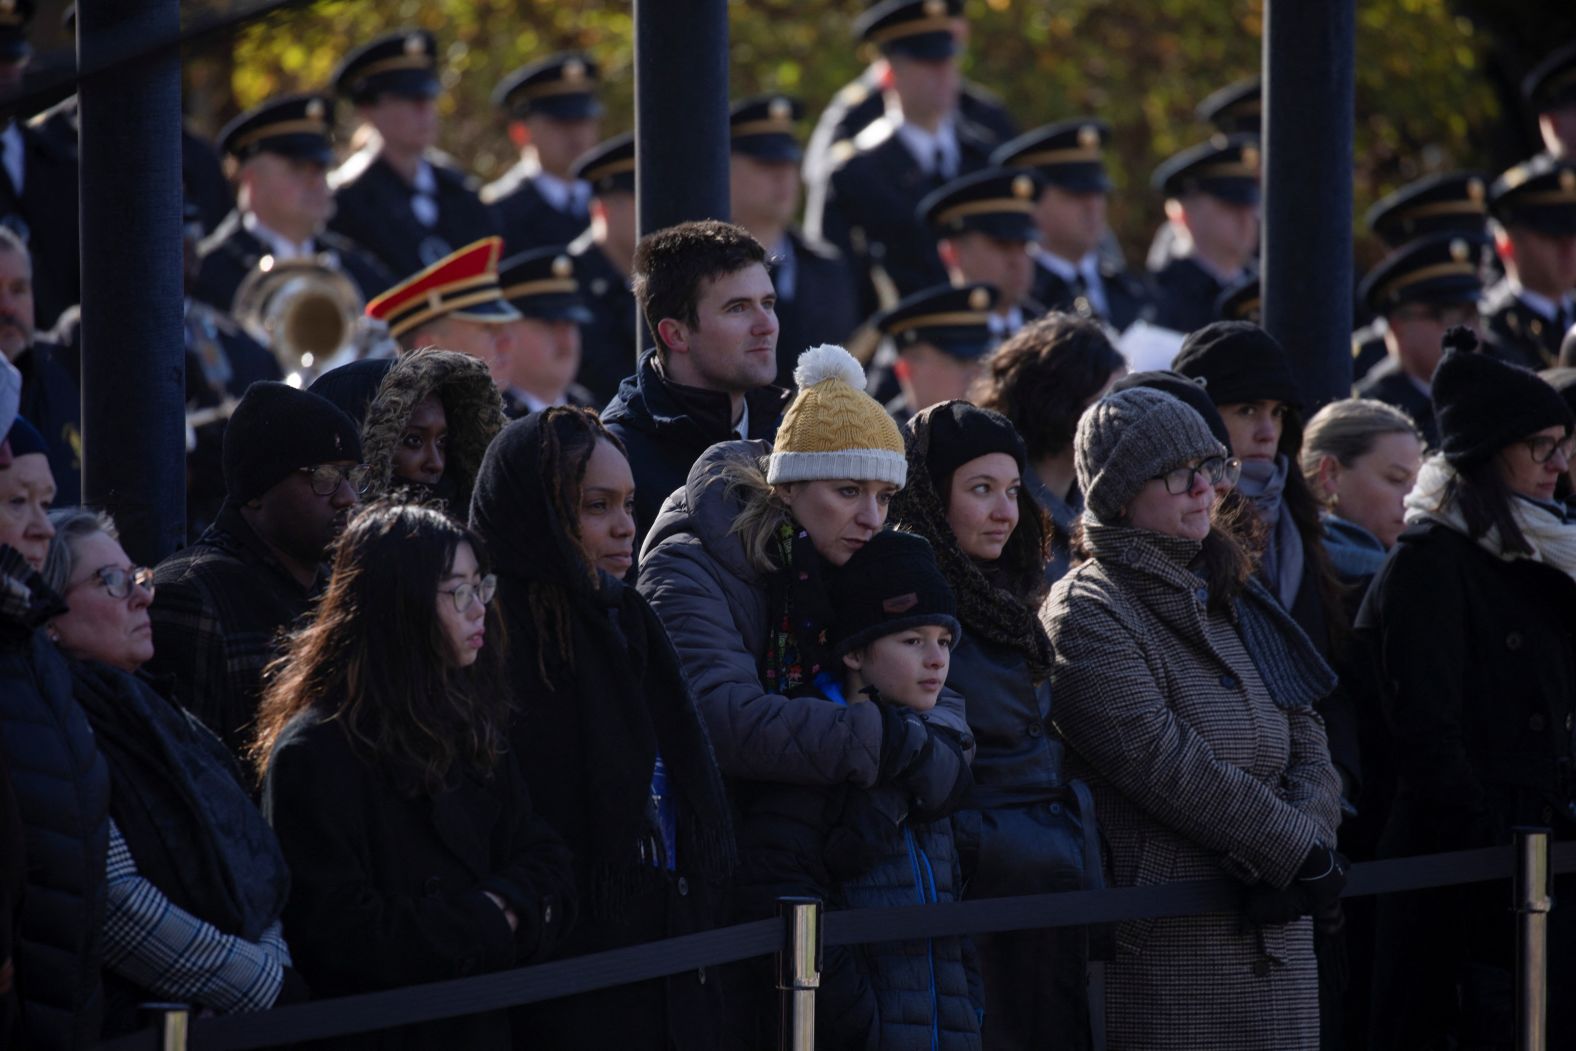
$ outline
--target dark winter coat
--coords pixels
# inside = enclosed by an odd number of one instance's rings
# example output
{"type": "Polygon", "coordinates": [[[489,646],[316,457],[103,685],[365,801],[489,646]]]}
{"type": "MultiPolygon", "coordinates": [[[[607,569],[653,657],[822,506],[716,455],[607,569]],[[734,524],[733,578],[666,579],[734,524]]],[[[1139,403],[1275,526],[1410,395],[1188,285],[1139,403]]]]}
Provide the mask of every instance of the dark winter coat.
{"type": "MultiPolygon", "coordinates": [[[[1551,826],[1557,839],[1575,839],[1572,730],[1576,725],[1576,581],[1552,566],[1525,559],[1502,560],[1450,526],[1429,521],[1409,527],[1374,582],[1358,619],[1359,633],[1370,641],[1379,663],[1385,718],[1393,738],[1399,791],[1379,848],[1383,856],[1401,856],[1509,843],[1513,825],[1551,826]]],[[[1374,1047],[1423,1048],[1451,1031],[1464,1040],[1482,1032],[1509,1043],[1511,1009],[1512,927],[1504,919],[1506,885],[1486,884],[1379,902],[1380,953],[1375,962],[1375,1016],[1385,1022],[1374,1047]]],[[[1576,928],[1553,918],[1551,988],[1568,988],[1576,961],[1576,928]]],[[[1550,1031],[1569,1033],[1575,1020],[1568,997],[1553,997],[1550,1031]]],[[[1576,894],[1563,877],[1556,881],[1556,895],[1576,894]]]]}
{"type": "MultiPolygon", "coordinates": [[[[1339,783],[1327,752],[1321,720],[1309,706],[1283,707],[1270,694],[1232,616],[1208,609],[1208,591],[1188,567],[1200,550],[1197,543],[1132,528],[1097,526],[1085,533],[1094,557],[1059,581],[1041,611],[1057,655],[1052,675],[1058,721],[1070,748],[1068,773],[1085,778],[1093,788],[1118,887],[1229,876],[1284,888],[1316,844],[1333,845],[1338,818],[1339,783]]],[[[1116,926],[1117,959],[1107,966],[1106,1002],[1111,1046],[1134,1050],[1192,1046],[1251,1051],[1318,1047],[1318,993],[1310,921],[1253,928],[1234,915],[1124,922],[1116,926]]]]}
{"type": "Polygon", "coordinates": [[[1103,257],[1099,264],[1102,283],[1107,301],[1109,316],[1101,317],[1095,312],[1093,304],[1080,286],[1069,282],[1047,266],[1036,263],[1032,296],[1045,310],[1072,313],[1086,317],[1100,317],[1120,333],[1141,318],[1147,319],[1155,310],[1155,293],[1144,276],[1116,265],[1103,257]]]}
{"type": "MultiPolygon", "coordinates": [[[[643,353],[635,374],[624,379],[615,398],[603,409],[602,420],[623,441],[636,485],[636,549],[638,553],[666,498],[684,485],[696,460],[713,444],[734,439],[730,399],[726,394],[679,386],[662,375],[654,349],[643,353]]],[[[750,391],[745,397],[749,412],[749,438],[772,442],[789,398],[787,390],[769,386],[750,391]]]]}
{"type": "MultiPolygon", "coordinates": [[[[545,416],[535,413],[506,427],[484,461],[473,506],[473,526],[488,546],[499,581],[498,600],[509,650],[507,664],[515,707],[510,740],[539,811],[571,849],[582,919],[561,950],[573,956],[720,927],[728,919],[725,893],[733,864],[731,814],[716,765],[676,654],[657,618],[640,594],[607,574],[591,570],[548,495],[551,485],[539,467],[545,416]],[[671,819],[673,855],[669,855],[652,783],[659,756],[665,773],[664,805],[671,819]],[[537,615],[546,603],[556,603],[564,618],[537,615]]],[[[517,1025],[533,1048],[716,1049],[722,1005],[715,976],[703,969],[533,1005],[518,1012],[517,1025]]]]}
{"type": "MultiPolygon", "coordinates": [[[[296,966],[317,995],[331,997],[480,974],[546,959],[559,945],[573,919],[575,899],[569,852],[544,820],[533,813],[515,761],[508,756],[489,781],[461,774],[455,785],[432,797],[368,762],[353,750],[340,724],[311,713],[298,718],[279,738],[264,784],[264,806],[292,870],[292,894],[284,916],[286,937],[296,966]],[[519,920],[514,933],[487,891],[507,901],[519,920]]],[[[508,1015],[495,1011],[336,1040],[334,1047],[389,1049],[505,1049],[511,1046],[508,1015]]]]}
{"type": "Polygon", "coordinates": [[[164,560],[156,569],[157,594],[150,609],[156,656],[146,665],[149,673],[174,680],[174,694],[240,757],[249,742],[261,692],[263,669],[277,653],[279,639],[308,608],[317,590],[304,588],[276,559],[231,502],[224,504],[215,522],[199,541],[164,560]]]}
{"type": "Polygon", "coordinates": [[[1218,297],[1228,286],[1191,257],[1174,257],[1153,275],[1156,297],[1155,324],[1178,332],[1189,333],[1219,319],[1215,304],[1218,297]]]}
{"type": "Polygon", "coordinates": [[[105,904],[105,865],[108,839],[109,773],[95,745],[92,728],[73,698],[69,667],[37,627],[64,608],[14,549],[0,545],[0,744],[23,828],[27,864],[22,903],[13,934],[16,983],[22,1010],[20,1046],[35,1051],[74,1051],[96,1045],[103,1008],[100,962],[105,904]]]}
{"type": "MultiPolygon", "coordinates": [[[[829,909],[883,908],[958,900],[961,882],[950,820],[919,822],[906,816],[903,794],[891,788],[809,787],[755,782],[739,785],[740,828],[739,917],[743,920],[774,916],[781,895],[821,898],[829,909]]],[[[816,1006],[817,1047],[828,1049],[899,1051],[979,1047],[983,992],[967,938],[955,937],[826,948],[816,1006]]],[[[755,967],[746,1005],[736,1005],[735,1015],[747,1017],[739,1038],[748,1047],[772,1047],[776,1026],[776,999],[765,967],[755,967]]]]}
{"type": "Polygon", "coordinates": [[[475,241],[497,233],[491,211],[479,200],[471,178],[436,153],[428,156],[436,186],[437,223],[429,228],[418,219],[411,205],[415,190],[385,161],[375,146],[354,153],[330,177],[336,207],[329,228],[378,258],[397,283],[475,241]]]}

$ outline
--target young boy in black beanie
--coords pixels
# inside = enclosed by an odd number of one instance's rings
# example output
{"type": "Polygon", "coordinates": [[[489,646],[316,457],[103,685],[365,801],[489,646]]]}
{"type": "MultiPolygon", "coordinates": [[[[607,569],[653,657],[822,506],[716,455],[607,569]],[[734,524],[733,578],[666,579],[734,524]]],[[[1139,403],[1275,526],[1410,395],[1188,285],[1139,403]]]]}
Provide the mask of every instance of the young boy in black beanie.
{"type": "MultiPolygon", "coordinates": [[[[772,914],[779,895],[814,896],[833,909],[901,906],[955,900],[961,896],[959,867],[950,817],[970,783],[947,798],[926,798],[885,782],[866,788],[849,785],[831,788],[740,782],[738,900],[747,917],[772,914]]],[[[827,581],[836,619],[828,640],[845,667],[841,685],[824,675],[815,684],[826,699],[845,704],[876,703],[901,709],[901,724],[924,736],[922,716],[942,732],[929,734],[934,746],[962,750],[968,727],[934,706],[948,674],[951,650],[960,634],[952,592],[923,537],[889,531],[877,534],[827,581]]],[[[817,1046],[832,1048],[907,1048],[978,1049],[984,997],[971,946],[964,937],[827,948],[817,1002],[817,1046]]],[[[763,1008],[758,1015],[763,1041],[776,1011],[763,1008]]]]}

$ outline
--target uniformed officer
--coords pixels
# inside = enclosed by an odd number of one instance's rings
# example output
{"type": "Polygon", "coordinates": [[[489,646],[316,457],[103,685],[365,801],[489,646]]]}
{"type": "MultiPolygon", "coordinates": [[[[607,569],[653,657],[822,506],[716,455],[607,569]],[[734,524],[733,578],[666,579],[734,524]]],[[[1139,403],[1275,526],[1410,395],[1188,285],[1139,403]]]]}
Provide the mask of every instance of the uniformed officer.
{"type": "Polygon", "coordinates": [[[503,242],[496,234],[467,245],[377,297],[366,306],[367,316],[383,321],[403,351],[429,346],[465,353],[486,363],[496,384],[508,383],[511,349],[506,323],[519,319],[519,313],[502,294],[498,268],[503,242]]]}
{"type": "Polygon", "coordinates": [[[1569,158],[1576,157],[1576,41],[1572,41],[1552,52],[1523,79],[1521,90],[1529,109],[1536,117],[1540,134],[1547,152],[1554,157],[1569,158]]]}
{"type": "Polygon", "coordinates": [[[238,189],[236,208],[198,248],[201,261],[195,295],[225,313],[233,312],[237,290],[266,255],[276,261],[314,259],[349,276],[367,301],[396,282],[385,266],[346,238],[324,228],[333,206],[327,175],[332,156],[332,99],[321,94],[295,94],[275,98],[241,114],[223,129],[219,142],[229,160],[238,189]]]}
{"type": "MultiPolygon", "coordinates": [[[[838,90],[818,119],[806,148],[802,171],[809,200],[816,215],[821,214],[828,181],[833,167],[833,150],[836,145],[850,140],[872,122],[883,116],[887,106],[885,95],[893,89],[893,73],[886,58],[878,55],[855,79],[838,90]]],[[[1004,142],[1017,135],[1017,126],[999,97],[980,85],[966,79],[961,81],[958,97],[958,112],[984,134],[992,144],[1004,142]]],[[[945,8],[957,17],[953,28],[961,34],[964,29],[960,3],[948,3],[945,8]]]]}
{"type": "Polygon", "coordinates": [[[875,327],[896,347],[897,363],[894,370],[901,392],[885,406],[900,426],[922,409],[939,402],[966,398],[984,359],[998,342],[989,322],[998,298],[997,290],[985,283],[959,287],[940,285],[913,294],[874,318],[875,327]]]}
{"type": "Polygon", "coordinates": [[[350,53],[333,75],[335,90],[354,105],[357,118],[377,131],[371,142],[350,156],[329,178],[335,192],[336,209],[329,226],[379,258],[397,280],[406,278],[452,254],[457,249],[496,232],[491,212],[479,199],[472,179],[433,149],[439,128],[436,100],[440,92],[434,37],[425,31],[403,31],[374,40],[350,53]]]}
{"type": "Polygon", "coordinates": [[[836,245],[862,275],[861,310],[867,315],[893,298],[947,281],[932,232],[915,215],[916,206],[925,195],[954,178],[986,166],[992,139],[958,112],[957,7],[955,0],[884,0],[862,13],[856,23],[863,39],[880,48],[892,73],[892,90],[885,94],[885,113],[836,150],[824,207],[812,199],[806,206],[806,229],[836,245]]]}
{"type": "Polygon", "coordinates": [[[597,64],[579,53],[561,53],[536,61],[512,73],[494,90],[493,103],[507,114],[509,137],[520,152],[520,160],[501,177],[482,189],[481,199],[492,207],[508,252],[515,253],[538,247],[566,245],[589,227],[590,185],[571,174],[573,162],[599,142],[603,107],[595,94],[600,80],[597,64]]]}
{"type": "MultiPolygon", "coordinates": [[[[1479,172],[1460,171],[1427,176],[1409,183],[1380,199],[1366,213],[1365,224],[1393,250],[1416,238],[1432,234],[1450,233],[1466,238],[1480,252],[1485,268],[1493,265],[1486,199],[1486,180],[1479,172]]],[[[1360,380],[1388,355],[1382,316],[1377,318],[1353,333],[1354,381],[1360,380]]]]}
{"type": "Polygon", "coordinates": [[[1261,324],[1261,291],[1260,280],[1257,274],[1252,274],[1223,291],[1217,299],[1215,306],[1216,313],[1220,320],[1231,321],[1246,321],[1256,324],[1261,324]]]}
{"type": "MultiPolygon", "coordinates": [[[[66,308],[80,301],[80,264],[78,207],[78,168],[75,153],[29,124],[19,124],[10,112],[0,111],[0,223],[17,235],[28,250],[32,261],[36,320],[42,329],[51,326],[66,308]]],[[[34,13],[33,0],[3,0],[0,4],[0,97],[19,91],[31,56],[28,32],[34,13]]]]}
{"type": "Polygon", "coordinates": [[[57,489],[55,500],[56,506],[72,506],[80,500],[81,444],[81,399],[76,378],[59,358],[60,348],[37,338],[31,277],[32,264],[27,248],[11,229],[0,226],[0,351],[22,376],[20,412],[45,436],[47,456],[57,489]]]}
{"type": "Polygon", "coordinates": [[[730,192],[732,219],[766,248],[772,260],[772,279],[777,293],[776,312],[779,323],[777,385],[791,389],[793,367],[804,349],[826,343],[844,344],[859,322],[854,275],[838,251],[828,244],[811,240],[792,222],[799,202],[801,153],[796,130],[803,113],[802,102],[783,95],[762,95],[737,102],[730,111],[730,192]]]}
{"type": "Polygon", "coordinates": [[[1044,308],[1031,297],[1035,266],[1029,252],[1040,236],[1035,220],[1036,206],[1046,186],[1038,176],[1027,169],[991,168],[956,179],[926,197],[919,205],[920,214],[939,238],[938,247],[954,287],[988,284],[998,293],[987,323],[998,340],[1014,334],[1028,322],[1044,313],[1044,308]]]}
{"type": "MultiPolygon", "coordinates": [[[[1222,134],[1260,136],[1262,124],[1262,83],[1260,77],[1251,77],[1231,83],[1209,94],[1194,109],[1199,121],[1212,125],[1222,134]]],[[[1147,269],[1152,272],[1159,271],[1175,255],[1184,252],[1187,242],[1185,234],[1180,235],[1178,225],[1168,219],[1156,231],[1146,258],[1147,269]]]]}
{"type": "Polygon", "coordinates": [[[1215,303],[1223,291],[1247,276],[1257,251],[1259,234],[1260,158],[1256,137],[1219,135],[1174,155],[1156,169],[1152,184],[1165,195],[1167,216],[1185,236],[1186,244],[1153,276],[1158,294],[1155,323],[1178,332],[1191,332],[1216,320],[1215,303]]]}
{"type": "Polygon", "coordinates": [[[1040,237],[1030,249],[1036,268],[1033,297],[1046,308],[1097,318],[1119,331],[1152,312],[1153,294],[1145,279],[1131,272],[1103,248],[1108,239],[1107,206],[1111,184],[1105,167],[1103,151],[1111,133],[1108,124],[1093,118],[1079,118],[1041,126],[999,147],[991,156],[994,164],[1033,169],[1047,184],[1034,214],[1040,237]]]}
{"type": "Polygon", "coordinates": [[[1496,179],[1489,191],[1489,206],[1496,251],[1504,266],[1506,276],[1486,291],[1481,308],[1488,348],[1504,359],[1536,370],[1556,364],[1562,337],[1576,319],[1576,216],[1576,163],[1569,158],[1556,159],[1544,154],[1510,168],[1496,179]]]}
{"type": "Polygon", "coordinates": [[[586,181],[591,188],[591,225],[568,246],[580,292],[591,315],[591,321],[582,327],[582,359],[578,382],[590,392],[594,404],[605,405],[616,394],[621,380],[633,372],[644,330],[629,282],[637,234],[635,203],[636,158],[634,137],[626,133],[603,142],[576,160],[572,169],[575,178],[586,181]]]}
{"type": "Polygon", "coordinates": [[[1385,320],[1383,335],[1388,354],[1357,387],[1358,395],[1383,401],[1409,412],[1431,447],[1439,441],[1430,397],[1433,374],[1442,355],[1442,337],[1454,325],[1478,326],[1477,304],[1483,290],[1479,266],[1480,243],[1466,234],[1445,232],[1414,239],[1390,254],[1365,277],[1358,292],[1366,308],[1385,320]]]}
{"type": "Polygon", "coordinates": [[[553,406],[574,405],[598,408],[587,389],[574,382],[581,362],[581,326],[590,322],[591,316],[580,295],[573,264],[563,247],[548,246],[521,253],[503,261],[498,268],[502,294],[518,312],[521,318],[506,323],[510,344],[510,366],[503,392],[507,414],[516,417],[553,406]]]}

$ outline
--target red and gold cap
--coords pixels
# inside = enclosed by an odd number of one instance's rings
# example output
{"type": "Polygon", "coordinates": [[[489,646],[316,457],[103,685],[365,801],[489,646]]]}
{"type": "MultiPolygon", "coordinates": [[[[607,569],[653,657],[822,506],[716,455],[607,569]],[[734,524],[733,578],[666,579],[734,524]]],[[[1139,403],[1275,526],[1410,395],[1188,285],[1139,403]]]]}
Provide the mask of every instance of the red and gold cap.
{"type": "Polygon", "coordinates": [[[518,319],[520,314],[503,296],[499,282],[498,265],[503,245],[502,237],[490,236],[460,249],[368,302],[365,312],[369,317],[385,321],[393,338],[442,317],[455,317],[480,323],[497,324],[518,319]]]}

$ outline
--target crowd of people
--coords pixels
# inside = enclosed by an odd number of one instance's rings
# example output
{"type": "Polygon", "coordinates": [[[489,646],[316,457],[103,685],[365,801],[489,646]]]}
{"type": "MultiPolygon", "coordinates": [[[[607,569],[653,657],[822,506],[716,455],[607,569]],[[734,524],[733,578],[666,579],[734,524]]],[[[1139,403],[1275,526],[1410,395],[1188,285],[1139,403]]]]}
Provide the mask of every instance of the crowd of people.
{"type": "MultiPolygon", "coordinates": [[[[1104,124],[1086,117],[1020,134],[997,102],[957,77],[958,5],[942,0],[881,0],[857,20],[882,57],[832,102],[802,150],[799,101],[769,95],[733,107],[733,223],[701,220],[634,237],[634,138],[598,141],[597,64],[580,54],[546,57],[498,87],[522,163],[480,194],[432,149],[440,49],[424,31],[380,37],[344,58],[334,82],[368,132],[333,176],[333,97],[291,94],[241,114],[220,138],[237,197],[208,234],[190,170],[188,544],[153,567],[135,565],[108,514],[79,506],[78,348],[66,291],[54,341],[34,340],[33,274],[53,273],[62,244],[0,227],[0,1046],[77,1050],[137,1028],[150,1001],[233,1014],[558,960],[774,915],[779,896],[814,896],[836,910],[1226,878],[1241,884],[1239,912],[826,948],[817,1006],[819,1046],[844,1048],[1402,1049],[1512,1046],[1514,928],[1498,883],[1342,902],[1350,862],[1507,843],[1519,824],[1576,839],[1576,367],[1576,309],[1576,45],[1557,52],[1527,80],[1549,150],[1494,179],[1452,173],[1402,188],[1368,217],[1395,249],[1362,283],[1371,324],[1354,338],[1355,395],[1312,409],[1284,345],[1256,323],[1257,87],[1237,86],[1207,108],[1229,133],[1171,158],[1155,175],[1170,217],[1148,275],[1121,266],[1105,227],[1104,124]],[[293,375],[231,315],[256,275],[299,260],[348,278],[395,347],[293,375]]],[[[333,1046],[755,1048],[775,1043],[778,1003],[770,961],[757,959],[491,1013],[340,1038],[333,1046]]],[[[1551,917],[1551,989],[1576,975],[1576,912],[1551,917]]],[[[1576,1048],[1576,1005],[1552,996],[1551,1046],[1576,1048]]],[[[5,134],[59,135],[66,104],[5,134]]]]}

